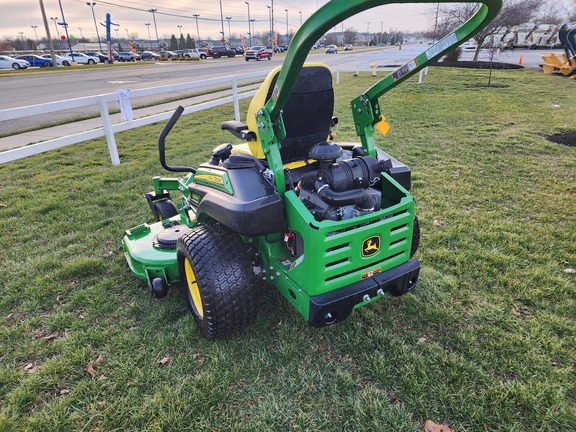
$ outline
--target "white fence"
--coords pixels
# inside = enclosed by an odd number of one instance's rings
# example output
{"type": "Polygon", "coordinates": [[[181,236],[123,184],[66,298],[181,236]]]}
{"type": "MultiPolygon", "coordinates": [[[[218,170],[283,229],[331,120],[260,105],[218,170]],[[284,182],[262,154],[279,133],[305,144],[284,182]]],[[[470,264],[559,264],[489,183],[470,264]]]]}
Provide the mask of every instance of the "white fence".
{"type": "MultiPolygon", "coordinates": [[[[0,164],[100,137],[106,137],[113,166],[120,163],[114,134],[123,131],[169,119],[173,112],[167,112],[115,124],[111,124],[108,106],[108,102],[118,102],[118,93],[110,93],[101,95],[66,100],[9,109],[0,110],[0,121],[10,120],[90,106],[98,106],[103,124],[102,128],[95,129],[88,131],[2,152],[0,156],[0,164]]],[[[268,71],[258,72],[205,80],[188,83],[154,87],[140,90],[132,90],[130,96],[131,98],[161,94],[169,95],[175,91],[190,90],[209,87],[231,86],[232,95],[224,98],[195,105],[186,108],[183,114],[187,114],[233,102],[236,120],[240,121],[239,100],[253,96],[256,91],[238,93],[238,82],[266,76],[268,71]]]]}
{"type": "MultiPolygon", "coordinates": [[[[108,102],[117,102],[119,97],[118,93],[109,93],[101,95],[59,101],[8,109],[0,110],[0,121],[12,120],[32,116],[90,106],[98,106],[103,125],[103,127],[18,148],[5,151],[0,153],[0,164],[5,163],[96,138],[105,136],[107,141],[112,164],[117,166],[120,162],[114,134],[123,131],[169,119],[173,112],[166,112],[115,124],[111,123],[108,107],[108,102]]],[[[175,91],[190,90],[202,88],[230,86],[233,94],[227,97],[186,107],[183,114],[187,114],[229,103],[234,103],[235,120],[240,121],[239,100],[255,95],[256,90],[238,93],[238,81],[253,81],[257,78],[266,76],[270,71],[263,71],[173,85],[161,86],[137,90],[131,90],[130,97],[132,98],[162,94],[168,95],[175,91]]],[[[335,71],[338,84],[341,72],[371,72],[384,71],[389,72],[392,68],[371,68],[367,67],[341,68],[338,63],[335,71]]]]}

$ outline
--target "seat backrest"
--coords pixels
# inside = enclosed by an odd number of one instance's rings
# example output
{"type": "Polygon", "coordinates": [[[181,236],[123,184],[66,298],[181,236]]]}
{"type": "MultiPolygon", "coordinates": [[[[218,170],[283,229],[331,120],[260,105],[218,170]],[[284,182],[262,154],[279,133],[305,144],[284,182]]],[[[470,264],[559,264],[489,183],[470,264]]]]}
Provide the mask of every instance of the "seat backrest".
{"type": "MultiPolygon", "coordinates": [[[[330,132],[334,106],[334,94],[332,84],[332,74],[327,66],[317,63],[313,64],[305,64],[302,69],[287,102],[282,111],[282,116],[286,131],[286,136],[281,143],[281,155],[283,163],[288,163],[308,159],[308,152],[315,144],[326,141],[330,132]]],[[[281,67],[277,67],[269,74],[252,100],[249,107],[247,117],[247,127],[258,135],[257,141],[249,142],[250,152],[259,159],[265,157],[261,145],[256,124],[255,115],[257,111],[263,107],[271,96],[277,80],[281,67]]]]}

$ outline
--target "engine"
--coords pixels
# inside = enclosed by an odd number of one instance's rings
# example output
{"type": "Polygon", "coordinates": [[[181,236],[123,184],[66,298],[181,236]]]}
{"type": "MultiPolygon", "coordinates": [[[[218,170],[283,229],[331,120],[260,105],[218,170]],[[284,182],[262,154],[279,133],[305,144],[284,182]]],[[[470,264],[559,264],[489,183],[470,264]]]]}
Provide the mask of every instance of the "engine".
{"type": "Polygon", "coordinates": [[[314,173],[309,173],[301,178],[296,189],[300,199],[317,220],[344,220],[370,213],[380,209],[381,203],[381,191],[375,187],[379,184],[381,172],[392,167],[390,160],[378,160],[371,156],[357,156],[347,160],[336,161],[342,154],[342,150],[337,144],[325,142],[317,144],[311,149],[309,154],[310,158],[319,161],[319,169],[314,173]]]}

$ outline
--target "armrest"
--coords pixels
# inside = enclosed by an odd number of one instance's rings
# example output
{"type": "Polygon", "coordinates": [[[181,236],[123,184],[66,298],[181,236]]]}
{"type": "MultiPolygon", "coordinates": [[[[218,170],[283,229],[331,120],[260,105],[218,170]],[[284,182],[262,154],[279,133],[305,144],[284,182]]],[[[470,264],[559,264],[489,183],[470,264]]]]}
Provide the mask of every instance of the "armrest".
{"type": "Polygon", "coordinates": [[[256,141],[257,137],[256,138],[256,133],[249,130],[246,124],[238,121],[226,121],[221,124],[221,129],[228,131],[238,138],[248,141],[256,141]]]}

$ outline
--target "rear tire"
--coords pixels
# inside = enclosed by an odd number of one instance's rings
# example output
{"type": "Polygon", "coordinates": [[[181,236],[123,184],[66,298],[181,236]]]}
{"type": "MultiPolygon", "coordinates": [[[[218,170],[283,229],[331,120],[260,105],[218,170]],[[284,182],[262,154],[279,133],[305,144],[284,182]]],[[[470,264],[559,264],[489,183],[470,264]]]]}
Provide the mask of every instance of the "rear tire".
{"type": "Polygon", "coordinates": [[[203,336],[208,339],[222,338],[245,328],[254,322],[258,313],[260,300],[259,281],[252,269],[252,260],[239,236],[218,224],[204,226],[193,230],[179,238],[177,242],[178,260],[181,288],[188,306],[203,336]]]}

